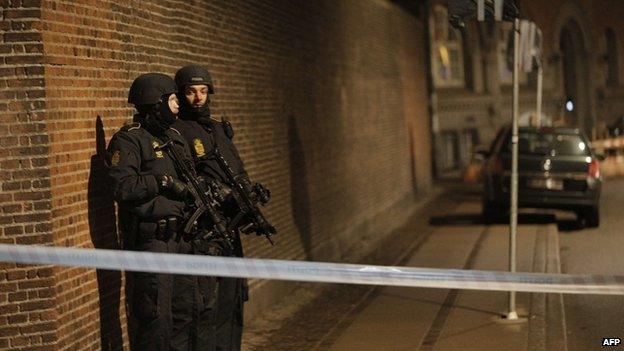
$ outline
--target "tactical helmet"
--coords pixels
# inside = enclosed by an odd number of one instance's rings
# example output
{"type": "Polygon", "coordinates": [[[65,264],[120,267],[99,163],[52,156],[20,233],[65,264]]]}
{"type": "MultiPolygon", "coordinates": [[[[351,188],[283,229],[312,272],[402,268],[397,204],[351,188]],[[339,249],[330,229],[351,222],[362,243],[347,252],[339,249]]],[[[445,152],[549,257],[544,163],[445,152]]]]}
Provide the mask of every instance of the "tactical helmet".
{"type": "Polygon", "coordinates": [[[163,95],[176,93],[177,87],[173,79],[167,75],[160,73],[148,73],[138,76],[133,82],[129,91],[128,102],[137,106],[152,105],[158,103],[163,95]]]}
{"type": "Polygon", "coordinates": [[[209,92],[210,94],[214,94],[214,88],[211,76],[209,72],[204,67],[197,65],[192,64],[183,67],[178,70],[175,76],[175,82],[180,90],[181,90],[188,86],[193,85],[199,85],[204,84],[208,86],[209,92]]]}

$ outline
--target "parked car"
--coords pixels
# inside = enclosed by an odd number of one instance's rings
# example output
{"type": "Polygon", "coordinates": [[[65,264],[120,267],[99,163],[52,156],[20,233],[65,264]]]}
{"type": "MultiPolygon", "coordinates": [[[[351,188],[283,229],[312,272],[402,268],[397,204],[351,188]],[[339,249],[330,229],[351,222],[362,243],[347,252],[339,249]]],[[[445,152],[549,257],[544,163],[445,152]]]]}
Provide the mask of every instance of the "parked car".
{"type": "MultiPolygon", "coordinates": [[[[588,227],[598,227],[600,222],[599,200],[602,181],[599,162],[603,158],[594,154],[584,134],[577,129],[558,127],[520,127],[519,131],[518,184],[518,207],[542,208],[568,210],[576,213],[578,221],[588,227]]],[[[508,213],[510,200],[511,156],[511,126],[506,126],[501,129],[489,150],[480,152],[485,157],[484,168],[484,187],[482,209],[484,218],[489,221],[494,221],[508,213]]]]}

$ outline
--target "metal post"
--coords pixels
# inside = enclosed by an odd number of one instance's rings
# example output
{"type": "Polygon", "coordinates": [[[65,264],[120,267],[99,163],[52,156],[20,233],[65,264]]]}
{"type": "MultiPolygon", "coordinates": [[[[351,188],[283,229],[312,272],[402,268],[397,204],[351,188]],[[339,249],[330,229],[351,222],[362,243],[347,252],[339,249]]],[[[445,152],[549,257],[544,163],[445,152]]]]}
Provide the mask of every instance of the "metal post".
{"type": "Polygon", "coordinates": [[[542,89],[543,83],[543,69],[541,63],[538,65],[537,76],[537,87],[536,110],[536,127],[541,127],[542,123],[542,99],[543,93],[542,89]]]}
{"type": "MultiPolygon", "coordinates": [[[[514,53],[513,76],[513,98],[512,143],[512,163],[511,186],[510,219],[510,233],[509,262],[510,272],[516,272],[516,247],[518,207],[518,127],[519,103],[519,43],[520,37],[519,18],[514,19],[514,53]]],[[[519,318],[516,311],[516,296],[515,291],[511,291],[509,297],[509,311],[507,315],[507,320],[515,320],[519,318]]]]}

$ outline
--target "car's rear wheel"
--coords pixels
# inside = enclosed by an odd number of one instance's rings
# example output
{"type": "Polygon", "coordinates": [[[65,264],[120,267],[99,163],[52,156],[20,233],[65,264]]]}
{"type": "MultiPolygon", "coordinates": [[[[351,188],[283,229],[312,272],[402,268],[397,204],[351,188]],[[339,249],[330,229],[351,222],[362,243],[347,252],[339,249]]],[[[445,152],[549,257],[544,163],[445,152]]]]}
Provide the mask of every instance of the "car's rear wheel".
{"type": "Polygon", "coordinates": [[[600,223],[600,213],[598,207],[591,207],[577,211],[577,218],[578,222],[586,227],[590,228],[594,228],[599,227],[600,223]]]}

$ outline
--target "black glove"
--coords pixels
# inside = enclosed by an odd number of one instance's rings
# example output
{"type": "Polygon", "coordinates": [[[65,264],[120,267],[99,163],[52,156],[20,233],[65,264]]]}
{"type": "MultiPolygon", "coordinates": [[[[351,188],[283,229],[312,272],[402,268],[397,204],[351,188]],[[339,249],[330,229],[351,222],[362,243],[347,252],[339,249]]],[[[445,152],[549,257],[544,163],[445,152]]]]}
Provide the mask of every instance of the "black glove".
{"type": "Polygon", "coordinates": [[[230,251],[227,243],[225,239],[220,238],[204,239],[198,238],[192,241],[196,251],[200,253],[205,255],[218,256],[229,256],[230,251]]]}
{"type": "Polygon", "coordinates": [[[230,187],[225,184],[220,182],[216,180],[209,181],[209,186],[213,195],[219,204],[224,204],[230,200],[232,191],[230,187]]]}
{"type": "Polygon", "coordinates": [[[263,205],[267,204],[270,200],[271,196],[270,190],[260,183],[255,183],[253,187],[253,191],[256,195],[257,200],[263,205]]]}
{"type": "Polygon", "coordinates": [[[156,175],[155,177],[157,181],[159,188],[161,192],[169,191],[174,194],[177,198],[181,199],[185,199],[188,193],[188,189],[186,184],[175,178],[170,175],[156,175]]]}

